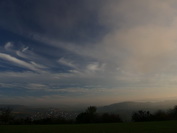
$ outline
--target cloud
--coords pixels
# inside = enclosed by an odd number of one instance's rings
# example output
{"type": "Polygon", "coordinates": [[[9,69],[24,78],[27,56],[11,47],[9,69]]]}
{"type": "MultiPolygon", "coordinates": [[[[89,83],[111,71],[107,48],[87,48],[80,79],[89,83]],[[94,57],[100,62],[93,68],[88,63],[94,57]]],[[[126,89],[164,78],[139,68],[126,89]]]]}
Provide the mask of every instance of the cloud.
{"type": "MultiPolygon", "coordinates": [[[[119,93],[122,87],[123,88],[122,95],[128,98],[128,96],[135,99],[137,95],[147,96],[143,91],[150,95],[156,95],[159,93],[165,96],[165,92],[172,87],[170,84],[170,79],[173,79],[177,72],[173,67],[174,73],[172,74],[168,73],[168,72],[172,64],[177,67],[174,63],[177,56],[176,42],[177,34],[175,29],[177,28],[176,22],[177,18],[176,15],[177,11],[175,6],[177,2],[173,1],[151,1],[139,0],[129,1],[125,0],[119,1],[114,0],[110,1],[106,0],[101,3],[96,11],[98,22],[109,30],[94,43],[87,42],[81,45],[74,42],[66,42],[54,37],[52,38],[41,35],[37,36],[36,39],[51,46],[64,49],[72,55],[76,55],[83,58],[85,60],[85,64],[79,69],[74,69],[71,74],[64,74],[63,77],[58,75],[58,79],[65,84],[75,85],[84,87],[92,84],[91,89],[101,88],[105,87],[108,91],[111,88],[115,88],[110,95],[116,94],[121,97],[122,96],[117,94],[119,93]],[[164,73],[167,75],[163,78],[155,75],[164,73]]],[[[72,62],[65,62],[65,64],[72,66],[72,62]]],[[[170,92],[176,92],[173,88],[170,92]]]]}
{"type": "Polygon", "coordinates": [[[105,25],[110,27],[110,31],[104,38],[99,47],[103,48],[110,59],[113,59],[115,62],[117,57],[117,64],[120,64],[123,69],[129,69],[126,71],[131,71],[142,72],[144,73],[158,71],[163,66],[169,65],[168,64],[169,59],[176,57],[176,31],[174,30],[177,27],[176,22],[176,16],[177,10],[172,6],[177,3],[173,1],[144,1],[136,0],[134,1],[108,2],[106,6],[103,7],[102,17],[103,21],[102,21],[105,25]],[[109,12],[103,12],[107,10],[109,12]]]}
{"type": "Polygon", "coordinates": [[[28,47],[24,47],[22,50],[22,52],[24,52],[28,50],[30,48],[28,47]]]}
{"type": "MultiPolygon", "coordinates": [[[[167,66],[170,60],[175,60],[173,59],[176,55],[176,48],[175,44],[176,38],[176,31],[173,29],[176,29],[176,15],[175,15],[177,11],[174,5],[177,4],[174,0],[166,1],[159,1],[161,0],[153,1],[138,0],[130,1],[112,1],[104,0],[95,3],[94,1],[84,2],[87,3],[87,13],[94,11],[97,16],[98,17],[92,21],[98,21],[100,26],[101,24],[108,29],[106,33],[101,38],[99,38],[97,42],[84,44],[82,45],[75,43],[77,42],[64,41],[60,38],[53,36],[49,31],[50,35],[44,34],[39,33],[41,32],[32,32],[32,38],[46,44],[47,45],[56,47],[58,49],[62,48],[71,53],[71,55],[75,55],[82,56],[86,61],[88,69],[91,68],[99,68],[95,65],[89,67],[89,62],[92,58],[94,60],[91,62],[102,62],[112,69],[106,69],[107,73],[110,71],[115,72],[116,75],[120,73],[116,71],[118,67],[121,71],[125,71],[128,73],[153,73],[154,71],[158,71],[161,66],[167,66]],[[92,9],[90,5],[94,5],[92,9]]],[[[72,61],[68,61],[64,58],[60,58],[59,61],[60,63],[76,69],[72,61]]],[[[54,8],[51,12],[53,13],[53,16],[50,16],[51,13],[46,14],[43,16],[48,16],[53,19],[56,18],[54,22],[58,22],[61,16],[53,17],[57,15],[55,11],[58,10],[54,8]]],[[[75,16],[72,22],[70,27],[74,27],[78,23],[81,18],[80,14],[72,16],[75,16]]],[[[49,23],[42,18],[35,21],[43,24],[40,26],[44,28],[47,27],[49,23]],[[38,21],[41,19],[42,21],[38,21]]],[[[55,27],[59,31],[61,23],[57,23],[51,26],[55,27]]],[[[41,9],[48,8],[43,5],[38,5],[41,9]]],[[[45,3],[50,3],[52,6],[56,1],[49,2],[45,1],[45,3]]],[[[65,20],[66,19],[72,19],[67,13],[65,20]]],[[[22,52],[17,54],[19,55],[23,53],[22,52]]],[[[74,34],[73,30],[71,33],[74,34]]]]}
{"type": "Polygon", "coordinates": [[[104,71],[105,65],[107,64],[99,64],[99,62],[93,62],[95,63],[91,63],[87,65],[87,70],[90,71],[94,72],[97,71],[104,71]]]}
{"type": "Polygon", "coordinates": [[[37,65],[34,65],[34,63],[30,64],[32,63],[28,63],[24,61],[19,59],[7,54],[1,53],[0,54],[0,58],[7,61],[11,62],[15,65],[17,65],[21,67],[29,69],[33,71],[40,72],[42,72],[37,65]]]}
{"type": "Polygon", "coordinates": [[[30,62],[34,67],[42,69],[48,68],[46,66],[39,64],[33,61],[30,62]]]}
{"type": "Polygon", "coordinates": [[[75,96],[73,95],[63,95],[55,94],[51,95],[33,96],[30,95],[26,96],[16,96],[12,97],[7,95],[1,95],[0,100],[3,102],[1,103],[16,104],[30,105],[50,106],[51,107],[52,106],[63,105],[64,102],[66,106],[67,105],[78,105],[83,104],[87,106],[92,105],[99,105],[97,106],[114,103],[116,101],[121,101],[130,100],[135,99],[133,100],[139,101],[146,100],[151,101],[163,99],[167,99],[172,97],[176,97],[176,93],[174,93],[174,88],[172,89],[167,89],[163,93],[161,90],[159,94],[159,88],[155,88],[149,91],[147,88],[145,90],[141,90],[137,89],[132,90],[126,89],[128,90],[122,89],[113,89],[109,91],[110,90],[106,89],[107,95],[100,95],[92,93],[93,94],[87,93],[87,95],[79,94],[75,96]],[[140,95],[137,98],[137,92],[138,94],[140,93],[144,95],[140,95]],[[131,95],[128,94],[131,92],[131,95]],[[112,92],[112,93],[109,92],[113,91],[112,92]],[[114,93],[114,95],[111,94],[114,93]],[[169,94],[171,95],[166,95],[169,94]],[[158,96],[157,94],[158,92],[158,96]]]}
{"type": "Polygon", "coordinates": [[[16,54],[14,55],[19,57],[17,58],[22,58],[23,60],[27,60],[28,62],[29,63],[35,67],[41,69],[45,69],[49,68],[46,66],[50,66],[52,64],[48,63],[50,59],[46,58],[35,52],[31,50],[30,50],[28,46],[23,46],[18,49],[13,51],[13,53],[16,54]]]}
{"type": "Polygon", "coordinates": [[[12,42],[7,42],[4,46],[5,49],[7,50],[11,50],[13,47],[14,46],[12,42]]]}
{"type": "Polygon", "coordinates": [[[176,1],[172,0],[166,1],[157,0],[155,1],[151,0],[147,1],[143,0],[139,0],[127,1],[129,0],[121,1],[123,0],[117,1],[113,0],[113,1],[104,0],[103,5],[100,9],[99,15],[100,19],[100,23],[104,24],[113,30],[115,29],[115,30],[123,28],[129,28],[137,26],[142,26],[151,24],[164,26],[169,24],[175,17],[175,11],[176,13],[175,5],[177,4],[176,1]]]}
{"type": "MultiPolygon", "coordinates": [[[[20,8],[23,12],[19,16],[19,10],[15,10],[19,5],[15,2],[0,9],[1,13],[6,11],[9,6],[15,5],[12,11],[7,12],[11,15],[7,18],[8,14],[1,18],[0,25],[35,42],[40,43],[20,46],[20,49],[15,49],[13,45],[9,40],[4,46],[5,52],[0,52],[0,58],[13,64],[33,71],[35,72],[12,73],[14,72],[0,73],[0,78],[5,77],[2,81],[7,84],[2,86],[6,86],[12,81],[16,82],[32,91],[37,91],[61,94],[69,94],[74,92],[80,94],[84,92],[88,94],[92,94],[104,89],[105,95],[107,91],[112,94],[121,92],[122,95],[130,96],[129,92],[136,90],[136,93],[143,94],[143,90],[152,91],[156,89],[155,93],[161,90],[165,92],[167,88],[174,87],[175,85],[177,70],[176,72],[177,62],[176,64],[177,50],[176,44],[177,40],[177,17],[176,0],[170,0],[166,1],[160,0],[106,0],[99,0],[79,1],[75,2],[71,1],[61,1],[53,0],[49,1],[45,0],[43,4],[41,0],[33,3],[35,5],[32,9],[28,3],[29,8],[24,11],[23,6],[20,8]],[[12,26],[7,26],[13,22],[12,26]],[[14,52],[13,54],[7,52],[14,52]],[[27,82],[30,84],[23,84],[27,82]]],[[[134,98],[136,98],[134,91],[134,98]]]]}
{"type": "Polygon", "coordinates": [[[58,63],[68,66],[72,68],[76,68],[77,70],[77,67],[73,62],[68,60],[64,58],[60,58],[58,61],[58,63]]]}

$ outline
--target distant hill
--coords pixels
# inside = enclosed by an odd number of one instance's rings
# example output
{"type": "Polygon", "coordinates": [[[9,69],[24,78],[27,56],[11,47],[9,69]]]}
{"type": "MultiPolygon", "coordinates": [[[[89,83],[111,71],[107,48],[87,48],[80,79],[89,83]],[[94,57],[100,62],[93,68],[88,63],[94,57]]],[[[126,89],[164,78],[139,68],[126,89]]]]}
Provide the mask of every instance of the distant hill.
{"type": "Polygon", "coordinates": [[[122,102],[109,105],[100,107],[97,109],[101,112],[116,112],[120,110],[138,110],[136,109],[148,110],[146,109],[153,110],[166,109],[173,108],[176,104],[177,106],[177,100],[172,100],[170,101],[153,102],[122,102]]]}
{"type": "Polygon", "coordinates": [[[153,102],[125,102],[117,103],[105,106],[99,107],[98,107],[97,111],[100,113],[106,113],[104,112],[111,113],[116,113],[121,114],[119,115],[123,117],[121,118],[125,118],[124,119],[129,121],[131,118],[132,113],[139,110],[147,110],[153,113],[154,112],[158,110],[165,110],[165,111],[172,108],[176,105],[177,105],[177,100],[172,100],[170,101],[153,102]]]}

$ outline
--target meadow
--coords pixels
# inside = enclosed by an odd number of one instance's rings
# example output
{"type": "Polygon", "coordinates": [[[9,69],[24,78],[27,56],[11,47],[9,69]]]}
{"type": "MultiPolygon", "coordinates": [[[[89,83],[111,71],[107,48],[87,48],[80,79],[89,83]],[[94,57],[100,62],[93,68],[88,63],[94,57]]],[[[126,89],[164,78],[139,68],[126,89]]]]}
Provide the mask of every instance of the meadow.
{"type": "Polygon", "coordinates": [[[172,133],[177,132],[177,121],[164,121],[162,122],[133,122],[121,123],[101,124],[79,124],[61,125],[0,125],[0,133],[172,133]]]}

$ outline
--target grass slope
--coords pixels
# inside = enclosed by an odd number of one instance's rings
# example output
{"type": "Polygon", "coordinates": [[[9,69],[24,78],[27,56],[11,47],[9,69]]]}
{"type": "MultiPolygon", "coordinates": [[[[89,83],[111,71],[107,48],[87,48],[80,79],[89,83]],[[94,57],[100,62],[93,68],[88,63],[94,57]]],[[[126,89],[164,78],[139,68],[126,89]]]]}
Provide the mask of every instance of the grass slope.
{"type": "Polygon", "coordinates": [[[177,121],[167,121],[165,122],[151,122],[131,123],[127,123],[107,124],[82,124],[64,125],[1,125],[0,128],[0,133],[172,133],[177,132],[177,121]]]}

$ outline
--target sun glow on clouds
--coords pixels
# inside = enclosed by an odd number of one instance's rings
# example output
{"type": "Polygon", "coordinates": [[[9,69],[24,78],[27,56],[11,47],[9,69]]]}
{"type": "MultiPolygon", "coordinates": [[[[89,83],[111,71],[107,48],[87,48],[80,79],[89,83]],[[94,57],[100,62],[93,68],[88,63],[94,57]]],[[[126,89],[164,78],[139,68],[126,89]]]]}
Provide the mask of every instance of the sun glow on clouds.
{"type": "MultiPolygon", "coordinates": [[[[80,100],[87,103],[96,101],[118,102],[115,100],[134,100],[163,98],[172,96],[175,97],[176,89],[177,64],[176,60],[177,54],[177,22],[177,11],[176,7],[177,3],[175,0],[164,1],[160,0],[130,0],[108,0],[82,1],[74,2],[70,0],[65,1],[47,0],[42,4],[41,0],[33,3],[34,7],[29,4],[30,9],[20,3],[12,2],[10,6],[5,0],[3,0],[3,4],[0,7],[0,12],[1,19],[0,26],[13,32],[21,37],[18,42],[6,40],[6,43],[0,44],[0,63],[3,63],[0,67],[1,72],[0,77],[1,81],[0,86],[2,94],[7,95],[3,97],[8,100],[8,95],[3,88],[9,89],[12,88],[17,89],[16,92],[21,91],[29,94],[28,99],[36,97],[36,102],[46,101],[51,102],[55,100],[65,102],[73,101],[73,103],[80,100]],[[26,69],[18,72],[9,69],[3,70],[7,66],[14,66],[13,70],[17,67],[26,69]],[[13,13],[9,10],[9,19],[4,15],[7,8],[14,4],[13,13]],[[19,14],[18,6],[23,12],[19,14]],[[37,100],[37,96],[41,97],[41,100],[37,100]],[[14,22],[12,27],[10,22],[14,22]],[[30,40],[30,43],[24,40],[30,40]],[[64,6],[61,10],[60,6],[64,6]],[[141,95],[142,97],[136,98],[141,95]]],[[[14,92],[14,97],[17,95],[14,92]]],[[[31,2],[27,0],[27,3],[31,2]]]]}

